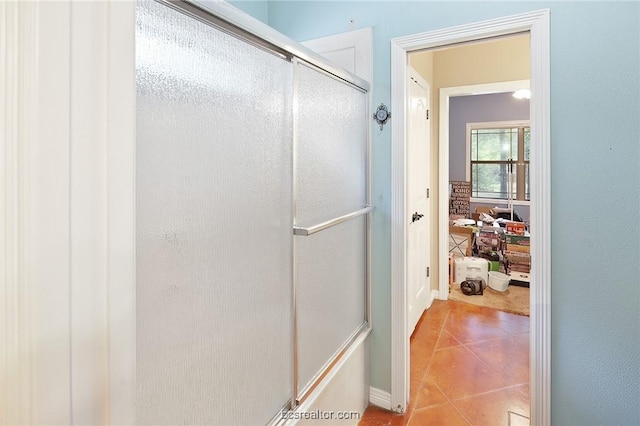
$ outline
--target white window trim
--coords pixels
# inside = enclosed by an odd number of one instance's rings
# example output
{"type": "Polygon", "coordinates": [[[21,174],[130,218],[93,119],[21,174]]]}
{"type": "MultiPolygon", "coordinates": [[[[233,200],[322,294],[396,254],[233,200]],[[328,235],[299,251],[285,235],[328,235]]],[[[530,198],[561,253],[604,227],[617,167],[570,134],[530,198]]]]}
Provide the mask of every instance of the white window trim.
{"type": "MultiPolygon", "coordinates": [[[[480,198],[471,197],[470,200],[471,203],[492,204],[497,206],[504,205],[506,206],[508,204],[508,200],[504,199],[480,198]]],[[[528,200],[512,200],[511,203],[513,205],[517,205],[528,206],[532,203],[528,200]]]]}

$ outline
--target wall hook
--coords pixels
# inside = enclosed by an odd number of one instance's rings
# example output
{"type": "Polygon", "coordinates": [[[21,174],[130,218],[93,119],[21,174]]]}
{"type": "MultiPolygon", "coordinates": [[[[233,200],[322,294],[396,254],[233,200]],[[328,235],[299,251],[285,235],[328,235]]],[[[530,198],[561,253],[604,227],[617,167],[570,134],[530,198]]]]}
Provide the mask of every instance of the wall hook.
{"type": "Polygon", "coordinates": [[[383,128],[383,125],[387,122],[391,115],[386,106],[382,103],[378,107],[376,111],[373,115],[374,120],[380,125],[380,130],[384,129],[383,128]]]}

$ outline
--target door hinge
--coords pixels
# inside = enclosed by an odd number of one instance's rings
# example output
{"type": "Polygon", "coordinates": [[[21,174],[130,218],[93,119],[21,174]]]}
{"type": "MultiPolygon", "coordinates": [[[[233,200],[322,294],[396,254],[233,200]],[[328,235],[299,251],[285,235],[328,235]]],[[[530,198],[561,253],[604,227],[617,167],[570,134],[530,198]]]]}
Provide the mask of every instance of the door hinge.
{"type": "Polygon", "coordinates": [[[430,269],[428,266],[426,269],[426,277],[429,278],[430,274],[430,269]]]}
{"type": "Polygon", "coordinates": [[[427,199],[430,198],[430,191],[428,187],[426,190],[426,197],[427,199]]]}
{"type": "Polygon", "coordinates": [[[429,111],[427,108],[426,113],[426,118],[428,121],[429,117],[429,111]]]}

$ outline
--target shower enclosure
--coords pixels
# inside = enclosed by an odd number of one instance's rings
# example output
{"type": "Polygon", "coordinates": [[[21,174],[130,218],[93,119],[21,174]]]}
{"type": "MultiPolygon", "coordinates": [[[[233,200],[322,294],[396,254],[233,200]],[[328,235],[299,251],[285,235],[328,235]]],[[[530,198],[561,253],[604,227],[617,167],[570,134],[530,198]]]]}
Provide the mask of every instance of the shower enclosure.
{"type": "Polygon", "coordinates": [[[279,418],[282,411],[293,409],[308,396],[325,373],[357,337],[368,332],[368,222],[369,218],[368,159],[368,83],[332,66],[291,41],[219,4],[210,10],[191,2],[139,1],[136,10],[136,408],[139,424],[263,424],[279,418]]]}

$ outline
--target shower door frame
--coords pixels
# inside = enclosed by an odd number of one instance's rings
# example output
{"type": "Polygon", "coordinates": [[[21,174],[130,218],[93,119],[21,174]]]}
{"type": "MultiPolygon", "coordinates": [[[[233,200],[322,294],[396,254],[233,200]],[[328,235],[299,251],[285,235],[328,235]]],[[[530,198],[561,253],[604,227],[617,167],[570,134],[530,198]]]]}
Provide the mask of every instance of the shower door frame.
{"type": "MultiPolygon", "coordinates": [[[[366,94],[366,104],[365,116],[369,118],[370,98],[370,86],[367,81],[333,64],[318,54],[279,33],[270,27],[224,2],[209,3],[204,5],[192,0],[154,0],[178,11],[265,50],[280,56],[289,61],[296,67],[305,64],[366,94]]],[[[292,245],[296,237],[310,235],[351,219],[365,215],[365,260],[364,307],[365,317],[360,325],[317,373],[311,383],[299,390],[297,354],[297,330],[295,288],[296,282],[292,280],[293,314],[293,383],[291,399],[285,409],[302,409],[323,380],[330,379],[342,358],[347,356],[351,349],[361,344],[371,332],[370,260],[371,256],[371,224],[370,213],[372,212],[370,174],[371,165],[370,146],[371,138],[369,121],[366,125],[365,168],[365,205],[359,210],[315,225],[309,228],[299,227],[292,223],[292,245]]],[[[292,184],[295,190],[295,159],[297,142],[294,131],[293,142],[294,169],[292,184]]],[[[282,418],[281,413],[275,413],[274,417],[269,424],[277,424],[282,418]]],[[[133,321],[135,324],[135,301],[133,307],[133,321]]],[[[296,199],[294,190],[292,202],[295,207],[296,199]]],[[[295,268],[295,258],[291,268],[295,268]]],[[[132,333],[135,337],[135,326],[132,333]]]]}

